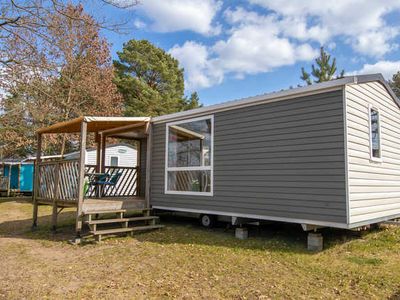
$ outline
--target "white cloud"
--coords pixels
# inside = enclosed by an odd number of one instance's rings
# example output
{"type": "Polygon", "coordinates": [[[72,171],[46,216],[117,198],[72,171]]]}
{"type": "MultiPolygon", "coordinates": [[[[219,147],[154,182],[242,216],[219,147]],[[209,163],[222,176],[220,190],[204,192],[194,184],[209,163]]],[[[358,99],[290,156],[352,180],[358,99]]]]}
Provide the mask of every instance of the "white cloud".
{"type": "Polygon", "coordinates": [[[293,0],[250,0],[251,3],[257,4],[275,12],[282,18],[282,23],[287,23],[285,34],[290,37],[305,40],[313,40],[324,43],[337,36],[344,36],[348,38],[346,40],[357,52],[371,56],[380,57],[397,47],[396,43],[392,39],[399,34],[399,28],[390,26],[385,22],[384,17],[386,14],[400,9],[400,1],[396,0],[375,1],[365,0],[336,0],[328,3],[318,0],[301,1],[293,0]]]}
{"type": "Polygon", "coordinates": [[[296,44],[292,43],[286,38],[279,37],[274,31],[274,29],[268,30],[268,24],[248,24],[240,27],[234,30],[228,39],[219,41],[212,47],[213,52],[217,55],[216,64],[226,73],[253,74],[270,71],[277,67],[294,64],[297,60],[308,60],[315,57],[316,52],[307,44],[297,46],[296,44]]]}
{"type": "Polygon", "coordinates": [[[382,73],[382,74],[387,80],[392,79],[393,74],[396,74],[399,70],[400,72],[400,61],[388,61],[384,60],[378,62],[374,64],[364,64],[363,67],[359,70],[348,73],[347,75],[369,74],[376,73],[382,73]]]}
{"type": "Polygon", "coordinates": [[[192,91],[199,88],[206,88],[221,83],[223,78],[222,72],[214,67],[213,61],[210,59],[207,47],[192,41],[188,41],[181,46],[176,45],[168,51],[169,53],[176,58],[185,69],[186,84],[185,86],[187,90],[192,91]]]}
{"type": "Polygon", "coordinates": [[[152,28],[157,31],[162,32],[170,32],[188,30],[207,35],[212,35],[219,34],[221,29],[219,25],[214,24],[213,20],[216,14],[221,9],[222,2],[215,0],[172,0],[168,1],[150,0],[146,0],[141,2],[137,9],[142,11],[153,21],[152,28]]]}
{"type": "Polygon", "coordinates": [[[186,83],[189,89],[203,88],[221,83],[225,75],[230,74],[237,78],[242,78],[246,75],[269,72],[276,68],[293,64],[299,61],[309,61],[318,55],[318,51],[306,43],[296,43],[282,36],[282,23],[274,16],[262,16],[256,13],[239,8],[234,10],[227,10],[224,15],[227,21],[231,26],[228,38],[215,42],[214,45],[208,47],[194,42],[187,42],[181,46],[175,45],[169,52],[177,58],[185,69],[186,83]]]}
{"type": "MultiPolygon", "coordinates": [[[[319,0],[300,1],[294,0],[248,0],[267,9],[263,12],[237,7],[229,8],[222,13],[225,23],[224,30],[225,38],[213,41],[211,45],[188,41],[181,45],[175,45],[169,52],[177,58],[185,69],[185,77],[187,88],[191,90],[208,87],[221,83],[227,75],[242,78],[247,75],[268,72],[280,67],[294,64],[300,61],[309,61],[318,56],[316,42],[324,45],[329,49],[334,49],[337,42],[343,42],[351,46],[355,52],[368,56],[380,58],[381,62],[371,65],[366,65],[358,72],[382,72],[386,76],[393,71],[395,62],[381,60],[384,55],[398,48],[395,40],[400,33],[400,27],[390,25],[384,20],[387,14],[400,9],[400,0],[388,0],[384,2],[364,0],[337,0],[328,4],[319,0]]],[[[154,0],[149,0],[148,7],[153,7],[154,11],[148,13],[155,22],[154,26],[160,31],[169,31],[184,28],[208,35],[220,31],[213,23],[216,15],[221,6],[221,2],[206,0],[204,5],[211,7],[205,15],[201,16],[200,21],[190,16],[201,10],[197,8],[190,9],[195,0],[186,1],[184,5],[189,5],[189,9],[184,8],[186,16],[185,26],[179,25],[182,20],[175,18],[181,13],[177,10],[168,18],[162,16],[157,20],[157,12],[167,10],[164,3],[155,9],[154,0]],[[203,24],[194,26],[195,22],[203,24]]],[[[169,4],[171,10],[176,3],[169,4]]]]}
{"type": "Polygon", "coordinates": [[[134,27],[138,29],[142,29],[146,27],[146,23],[139,19],[135,19],[133,23],[134,27]]]}

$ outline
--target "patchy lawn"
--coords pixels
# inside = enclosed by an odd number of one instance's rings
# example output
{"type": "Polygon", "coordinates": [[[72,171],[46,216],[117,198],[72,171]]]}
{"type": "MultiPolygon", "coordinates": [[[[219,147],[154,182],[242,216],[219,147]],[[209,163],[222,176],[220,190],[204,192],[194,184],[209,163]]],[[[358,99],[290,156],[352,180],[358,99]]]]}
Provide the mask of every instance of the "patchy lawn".
{"type": "Polygon", "coordinates": [[[43,298],[183,298],[187,299],[202,298],[216,299],[221,298],[246,299],[295,298],[347,299],[351,298],[400,299],[400,228],[383,228],[360,235],[342,230],[324,230],[326,251],[315,254],[305,251],[306,235],[299,226],[276,224],[252,229],[248,240],[243,241],[235,239],[233,229],[218,228],[211,230],[201,229],[194,220],[166,218],[161,221],[168,226],[162,230],[138,234],[133,237],[109,238],[100,244],[88,243],[81,246],[68,245],[67,240],[73,236],[73,211],[67,210],[60,214],[61,226],[58,233],[54,235],[50,232],[50,207],[40,207],[39,230],[30,232],[32,208],[30,204],[23,201],[2,198],[0,202],[0,299],[43,298]]]}

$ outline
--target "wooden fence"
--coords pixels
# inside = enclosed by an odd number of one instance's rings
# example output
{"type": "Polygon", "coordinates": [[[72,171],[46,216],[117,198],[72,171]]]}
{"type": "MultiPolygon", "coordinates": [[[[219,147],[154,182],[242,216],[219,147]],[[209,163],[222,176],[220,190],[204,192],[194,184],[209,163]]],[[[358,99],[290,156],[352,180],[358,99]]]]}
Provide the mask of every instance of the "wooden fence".
{"type": "MultiPolygon", "coordinates": [[[[78,199],[79,160],[63,160],[65,161],[42,162],[38,164],[38,186],[37,199],[51,201],[54,199],[67,202],[76,202],[78,199]]],[[[88,184],[87,191],[85,198],[100,197],[119,197],[134,196],[138,194],[138,167],[111,167],[109,166],[105,168],[105,173],[108,174],[108,180],[114,175],[119,174],[115,185],[104,185],[100,195],[98,191],[100,185],[88,184]]],[[[96,172],[96,166],[92,165],[85,165],[85,172],[86,180],[89,184],[91,180],[96,172]]]]}

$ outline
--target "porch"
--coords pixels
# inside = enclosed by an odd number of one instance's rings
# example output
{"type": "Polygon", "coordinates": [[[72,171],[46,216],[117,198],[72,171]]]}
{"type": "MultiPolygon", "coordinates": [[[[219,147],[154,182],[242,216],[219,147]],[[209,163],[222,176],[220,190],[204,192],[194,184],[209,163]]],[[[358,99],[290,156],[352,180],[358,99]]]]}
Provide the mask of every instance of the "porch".
{"type": "Polygon", "coordinates": [[[83,224],[88,224],[90,232],[101,237],[101,234],[112,233],[110,229],[104,230],[96,230],[98,224],[118,223],[125,224],[124,230],[115,227],[115,232],[132,232],[139,227],[128,226],[130,221],[153,221],[147,227],[143,225],[139,228],[148,229],[161,227],[154,223],[156,218],[149,216],[150,212],[149,190],[150,162],[149,150],[151,146],[151,135],[150,118],[108,117],[82,117],[66,122],[57,124],[38,130],[38,151],[35,168],[35,177],[33,201],[33,229],[37,226],[37,213],[39,205],[51,205],[53,209],[52,222],[53,230],[56,230],[58,213],[65,207],[76,207],[76,241],[80,242],[83,224]],[[79,134],[79,158],[75,159],[51,161],[41,161],[41,148],[44,136],[48,134],[79,134]],[[133,166],[105,166],[105,151],[108,138],[130,139],[135,141],[137,146],[137,164],[133,166]],[[89,134],[93,134],[96,145],[97,152],[95,165],[85,164],[87,142],[89,134]],[[117,213],[118,218],[93,220],[94,216],[117,213]],[[123,215],[129,212],[139,212],[141,216],[133,218],[128,218],[123,215]]]}

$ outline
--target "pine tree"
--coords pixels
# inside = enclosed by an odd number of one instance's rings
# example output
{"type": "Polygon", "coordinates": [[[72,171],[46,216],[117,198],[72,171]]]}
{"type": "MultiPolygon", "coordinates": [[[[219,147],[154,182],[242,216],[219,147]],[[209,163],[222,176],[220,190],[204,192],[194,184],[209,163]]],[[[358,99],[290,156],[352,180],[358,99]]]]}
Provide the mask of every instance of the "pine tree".
{"type": "Polygon", "coordinates": [[[146,40],[131,40],[125,43],[121,52],[117,52],[119,60],[113,62],[116,70],[115,77],[115,82],[120,92],[123,96],[125,104],[125,114],[128,116],[157,116],[184,110],[199,106],[195,101],[187,103],[187,99],[184,96],[184,84],[183,69],[179,67],[179,62],[169,54],[162,49],[155,46],[146,40]]]}
{"type": "Polygon", "coordinates": [[[183,110],[188,110],[200,107],[202,106],[200,102],[200,100],[197,92],[193,92],[190,96],[189,98],[185,98],[184,101],[183,110]]]}
{"type": "Polygon", "coordinates": [[[389,83],[392,89],[396,95],[396,96],[400,98],[400,71],[399,71],[395,74],[394,74],[391,81],[389,81],[389,83]]]}
{"type": "MultiPolygon", "coordinates": [[[[301,69],[302,75],[301,73],[300,79],[304,81],[309,85],[313,83],[319,83],[327,81],[334,79],[337,70],[336,63],[336,58],[333,58],[332,63],[330,62],[331,56],[325,51],[322,46],[320,49],[320,56],[317,58],[315,60],[317,66],[312,65],[312,70],[311,74],[306,72],[304,68],[301,69]],[[311,76],[315,78],[312,80],[311,76]]],[[[344,70],[342,70],[336,78],[340,78],[344,77],[344,70]]]]}

